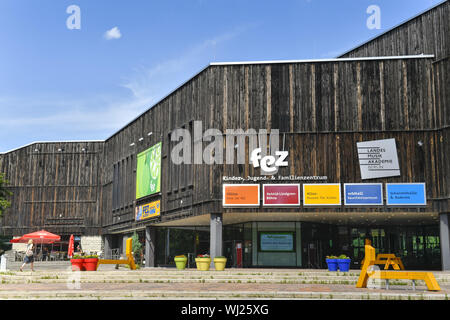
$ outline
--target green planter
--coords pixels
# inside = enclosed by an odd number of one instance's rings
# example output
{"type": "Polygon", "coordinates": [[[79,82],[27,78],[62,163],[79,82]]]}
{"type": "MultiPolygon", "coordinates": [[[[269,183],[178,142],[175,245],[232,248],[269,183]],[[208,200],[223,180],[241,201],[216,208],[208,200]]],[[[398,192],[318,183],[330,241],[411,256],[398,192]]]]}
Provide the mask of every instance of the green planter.
{"type": "Polygon", "coordinates": [[[176,268],[180,270],[184,270],[186,267],[187,259],[188,258],[184,256],[182,257],[175,257],[174,259],[176,266],[176,268]]]}

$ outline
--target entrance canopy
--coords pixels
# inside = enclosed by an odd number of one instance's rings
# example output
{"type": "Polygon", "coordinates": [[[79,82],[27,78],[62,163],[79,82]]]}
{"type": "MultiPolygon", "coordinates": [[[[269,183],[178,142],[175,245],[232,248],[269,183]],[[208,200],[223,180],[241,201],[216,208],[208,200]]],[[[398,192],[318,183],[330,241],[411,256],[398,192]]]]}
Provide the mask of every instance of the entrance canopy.
{"type": "Polygon", "coordinates": [[[11,243],[27,243],[31,238],[35,244],[48,244],[53,243],[60,240],[60,236],[54,234],[44,230],[40,230],[42,231],[39,231],[23,235],[22,237],[10,240],[11,243]]]}

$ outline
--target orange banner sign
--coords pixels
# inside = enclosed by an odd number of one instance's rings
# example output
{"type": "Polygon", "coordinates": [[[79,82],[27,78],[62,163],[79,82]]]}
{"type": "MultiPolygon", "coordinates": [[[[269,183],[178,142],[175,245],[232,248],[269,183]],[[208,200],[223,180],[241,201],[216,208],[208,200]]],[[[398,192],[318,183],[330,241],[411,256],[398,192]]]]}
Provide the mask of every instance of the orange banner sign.
{"type": "Polygon", "coordinates": [[[223,206],[226,207],[252,206],[260,206],[260,188],[259,184],[223,184],[223,206]]]}

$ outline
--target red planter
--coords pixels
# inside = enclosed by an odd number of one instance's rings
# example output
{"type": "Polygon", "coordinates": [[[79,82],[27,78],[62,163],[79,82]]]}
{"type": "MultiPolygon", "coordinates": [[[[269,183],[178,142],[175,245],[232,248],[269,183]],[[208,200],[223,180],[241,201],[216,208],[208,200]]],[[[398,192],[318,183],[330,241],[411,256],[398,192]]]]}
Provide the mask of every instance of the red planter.
{"type": "Polygon", "coordinates": [[[85,260],[84,258],[83,266],[86,271],[96,271],[97,268],[98,258],[86,258],[85,260]]]}
{"type": "Polygon", "coordinates": [[[72,271],[84,271],[84,260],[86,259],[71,259],[72,267],[72,271]]]}

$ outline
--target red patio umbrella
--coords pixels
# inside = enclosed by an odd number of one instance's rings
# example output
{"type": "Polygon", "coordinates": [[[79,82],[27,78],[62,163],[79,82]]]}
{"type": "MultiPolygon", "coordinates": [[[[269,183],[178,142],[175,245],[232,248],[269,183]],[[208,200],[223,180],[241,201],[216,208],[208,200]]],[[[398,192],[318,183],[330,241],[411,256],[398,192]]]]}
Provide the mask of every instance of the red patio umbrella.
{"type": "Polygon", "coordinates": [[[22,237],[10,240],[11,243],[27,243],[31,238],[35,243],[46,244],[53,243],[60,240],[60,236],[54,234],[44,230],[40,230],[42,231],[39,231],[23,235],[22,237]]]}
{"type": "Polygon", "coordinates": [[[42,251],[42,244],[52,243],[61,239],[61,237],[57,235],[44,230],[40,230],[42,231],[38,231],[30,233],[25,234],[19,238],[13,239],[8,242],[17,243],[26,243],[31,239],[36,244],[41,244],[41,253],[42,251]]]}
{"type": "Polygon", "coordinates": [[[68,257],[71,258],[73,254],[74,250],[74,238],[73,233],[70,237],[68,249],[68,257]]]}

